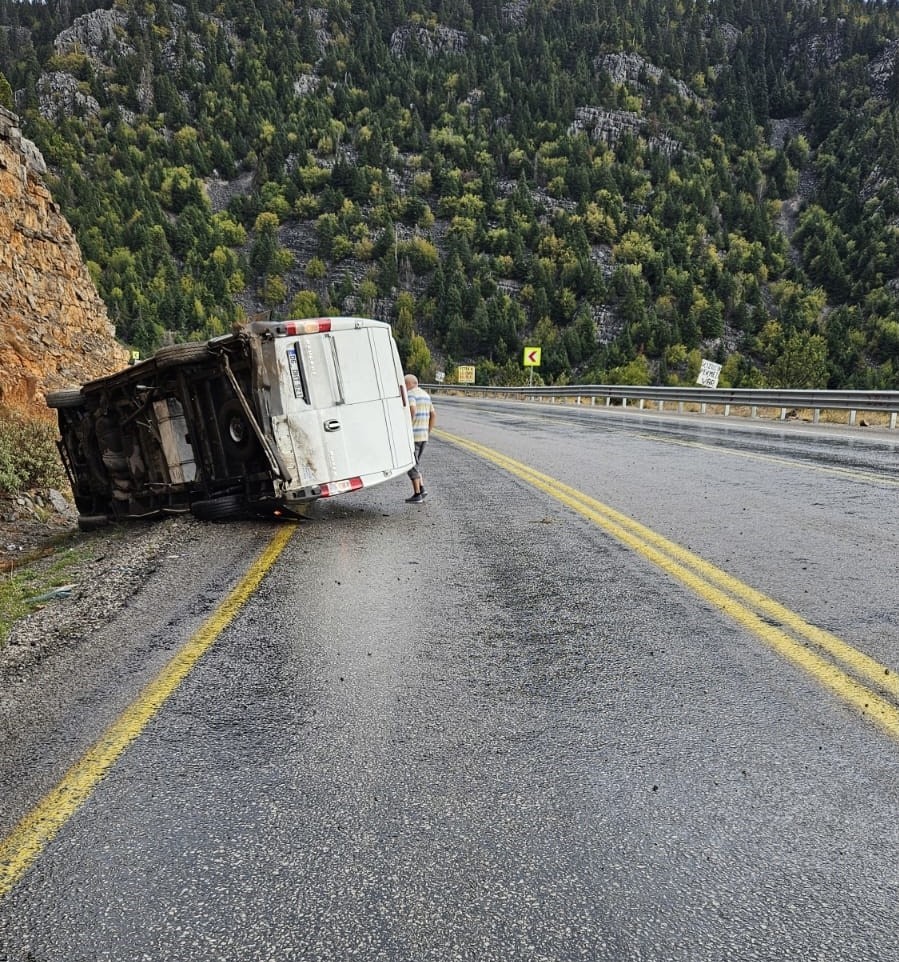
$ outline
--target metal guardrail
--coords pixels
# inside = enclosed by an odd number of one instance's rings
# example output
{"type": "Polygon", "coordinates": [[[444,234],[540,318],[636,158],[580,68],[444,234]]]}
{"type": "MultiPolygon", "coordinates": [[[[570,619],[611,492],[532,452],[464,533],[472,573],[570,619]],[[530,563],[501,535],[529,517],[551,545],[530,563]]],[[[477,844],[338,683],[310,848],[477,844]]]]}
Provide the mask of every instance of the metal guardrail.
{"type": "Polygon", "coordinates": [[[425,387],[429,392],[508,397],[527,400],[573,400],[575,404],[636,405],[642,410],[650,402],[661,412],[674,406],[682,414],[688,405],[698,405],[700,413],[707,413],[711,407],[729,417],[736,409],[747,411],[749,417],[756,418],[762,410],[778,410],[780,420],[786,420],[791,412],[811,411],[813,423],[818,423],[824,411],[847,411],[849,425],[856,425],[858,412],[876,412],[889,415],[889,429],[895,429],[899,415],[899,391],[842,391],[774,389],[715,389],[700,387],[663,387],[620,385],[571,385],[551,387],[495,387],[489,386],[432,384],[425,387]]]}

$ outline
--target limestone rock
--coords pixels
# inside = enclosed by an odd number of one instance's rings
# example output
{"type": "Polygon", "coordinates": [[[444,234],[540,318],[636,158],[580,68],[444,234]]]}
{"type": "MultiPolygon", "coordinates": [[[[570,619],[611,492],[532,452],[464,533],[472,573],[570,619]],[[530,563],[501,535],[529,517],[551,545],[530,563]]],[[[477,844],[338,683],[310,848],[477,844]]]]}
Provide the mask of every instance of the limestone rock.
{"type": "Polygon", "coordinates": [[[419,47],[430,57],[441,54],[463,52],[468,46],[466,35],[461,31],[440,25],[432,28],[412,24],[396,29],[391,37],[390,46],[391,54],[396,57],[402,56],[410,47],[419,47]]]}
{"type": "Polygon", "coordinates": [[[45,393],[78,384],[125,367],[128,353],[115,339],[115,331],[86,267],[72,229],[53,200],[42,178],[46,170],[43,158],[33,143],[22,137],[16,116],[0,107],[0,236],[10,240],[0,245],[0,405],[29,414],[52,418],[53,414],[45,405],[45,393]]]}

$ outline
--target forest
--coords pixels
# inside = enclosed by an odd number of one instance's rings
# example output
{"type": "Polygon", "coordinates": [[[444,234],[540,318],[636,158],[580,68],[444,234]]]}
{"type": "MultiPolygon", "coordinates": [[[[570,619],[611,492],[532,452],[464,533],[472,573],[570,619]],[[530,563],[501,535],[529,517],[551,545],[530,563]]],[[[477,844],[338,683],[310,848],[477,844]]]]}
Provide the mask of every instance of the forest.
{"type": "Polygon", "coordinates": [[[211,338],[259,311],[282,317],[355,314],[391,321],[407,369],[428,380],[461,364],[475,365],[478,383],[524,383],[523,346],[542,347],[538,378],[547,383],[691,384],[704,357],[721,363],[721,386],[899,389],[899,9],[896,2],[763,0],[322,0],[314,8],[302,1],[121,0],[0,0],[0,104],[14,111],[49,165],[48,185],[70,224],[121,341],[147,354],[163,343],[211,338]]]}

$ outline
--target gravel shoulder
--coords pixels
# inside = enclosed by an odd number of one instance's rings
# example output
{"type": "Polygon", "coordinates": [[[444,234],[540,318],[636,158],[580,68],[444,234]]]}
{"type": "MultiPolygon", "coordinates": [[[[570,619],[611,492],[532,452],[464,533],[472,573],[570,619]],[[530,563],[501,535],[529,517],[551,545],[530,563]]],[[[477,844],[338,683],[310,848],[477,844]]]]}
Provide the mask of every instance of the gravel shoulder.
{"type": "Polygon", "coordinates": [[[12,626],[6,642],[0,649],[0,691],[6,676],[34,667],[61,647],[71,646],[76,640],[89,637],[114,618],[158,567],[165,552],[184,539],[186,531],[200,524],[190,517],[176,517],[124,527],[115,525],[96,532],[80,532],[75,524],[57,518],[52,522],[20,523],[14,534],[17,547],[14,555],[8,548],[3,558],[9,574],[27,568],[37,582],[63,580],[65,584],[42,593],[49,596],[36,603],[31,612],[12,626]]]}
{"type": "Polygon", "coordinates": [[[15,552],[16,571],[26,566],[37,582],[57,565],[66,589],[34,605],[28,614],[13,624],[0,653],[0,838],[4,835],[97,739],[213,612],[259,552],[270,542],[277,524],[260,518],[221,523],[201,522],[189,515],[176,515],[153,521],[115,525],[93,532],[80,532],[74,522],[35,528],[19,525],[16,535],[23,547],[15,552]]]}

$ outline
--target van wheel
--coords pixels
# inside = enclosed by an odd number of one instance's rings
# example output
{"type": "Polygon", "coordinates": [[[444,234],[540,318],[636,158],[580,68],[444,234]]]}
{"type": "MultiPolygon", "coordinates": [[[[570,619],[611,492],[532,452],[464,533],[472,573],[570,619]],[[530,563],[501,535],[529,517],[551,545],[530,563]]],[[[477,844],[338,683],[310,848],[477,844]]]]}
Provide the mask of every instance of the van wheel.
{"type": "Polygon", "coordinates": [[[240,516],[246,512],[246,504],[243,498],[236,495],[227,495],[216,499],[196,501],[191,504],[191,511],[196,518],[207,521],[225,520],[240,516]]]}
{"type": "Polygon", "coordinates": [[[208,359],[210,353],[206,342],[190,342],[180,344],[170,345],[159,348],[153,356],[158,369],[162,370],[178,365],[208,359]]]}
{"type": "Polygon", "coordinates": [[[238,400],[232,399],[224,404],[219,411],[219,424],[224,446],[229,455],[240,459],[244,458],[254,449],[256,441],[255,435],[247,419],[243,408],[238,400]]]}
{"type": "Polygon", "coordinates": [[[49,392],[46,396],[46,402],[47,406],[54,409],[65,408],[72,408],[80,406],[84,403],[84,397],[79,388],[72,388],[49,392]]]}

